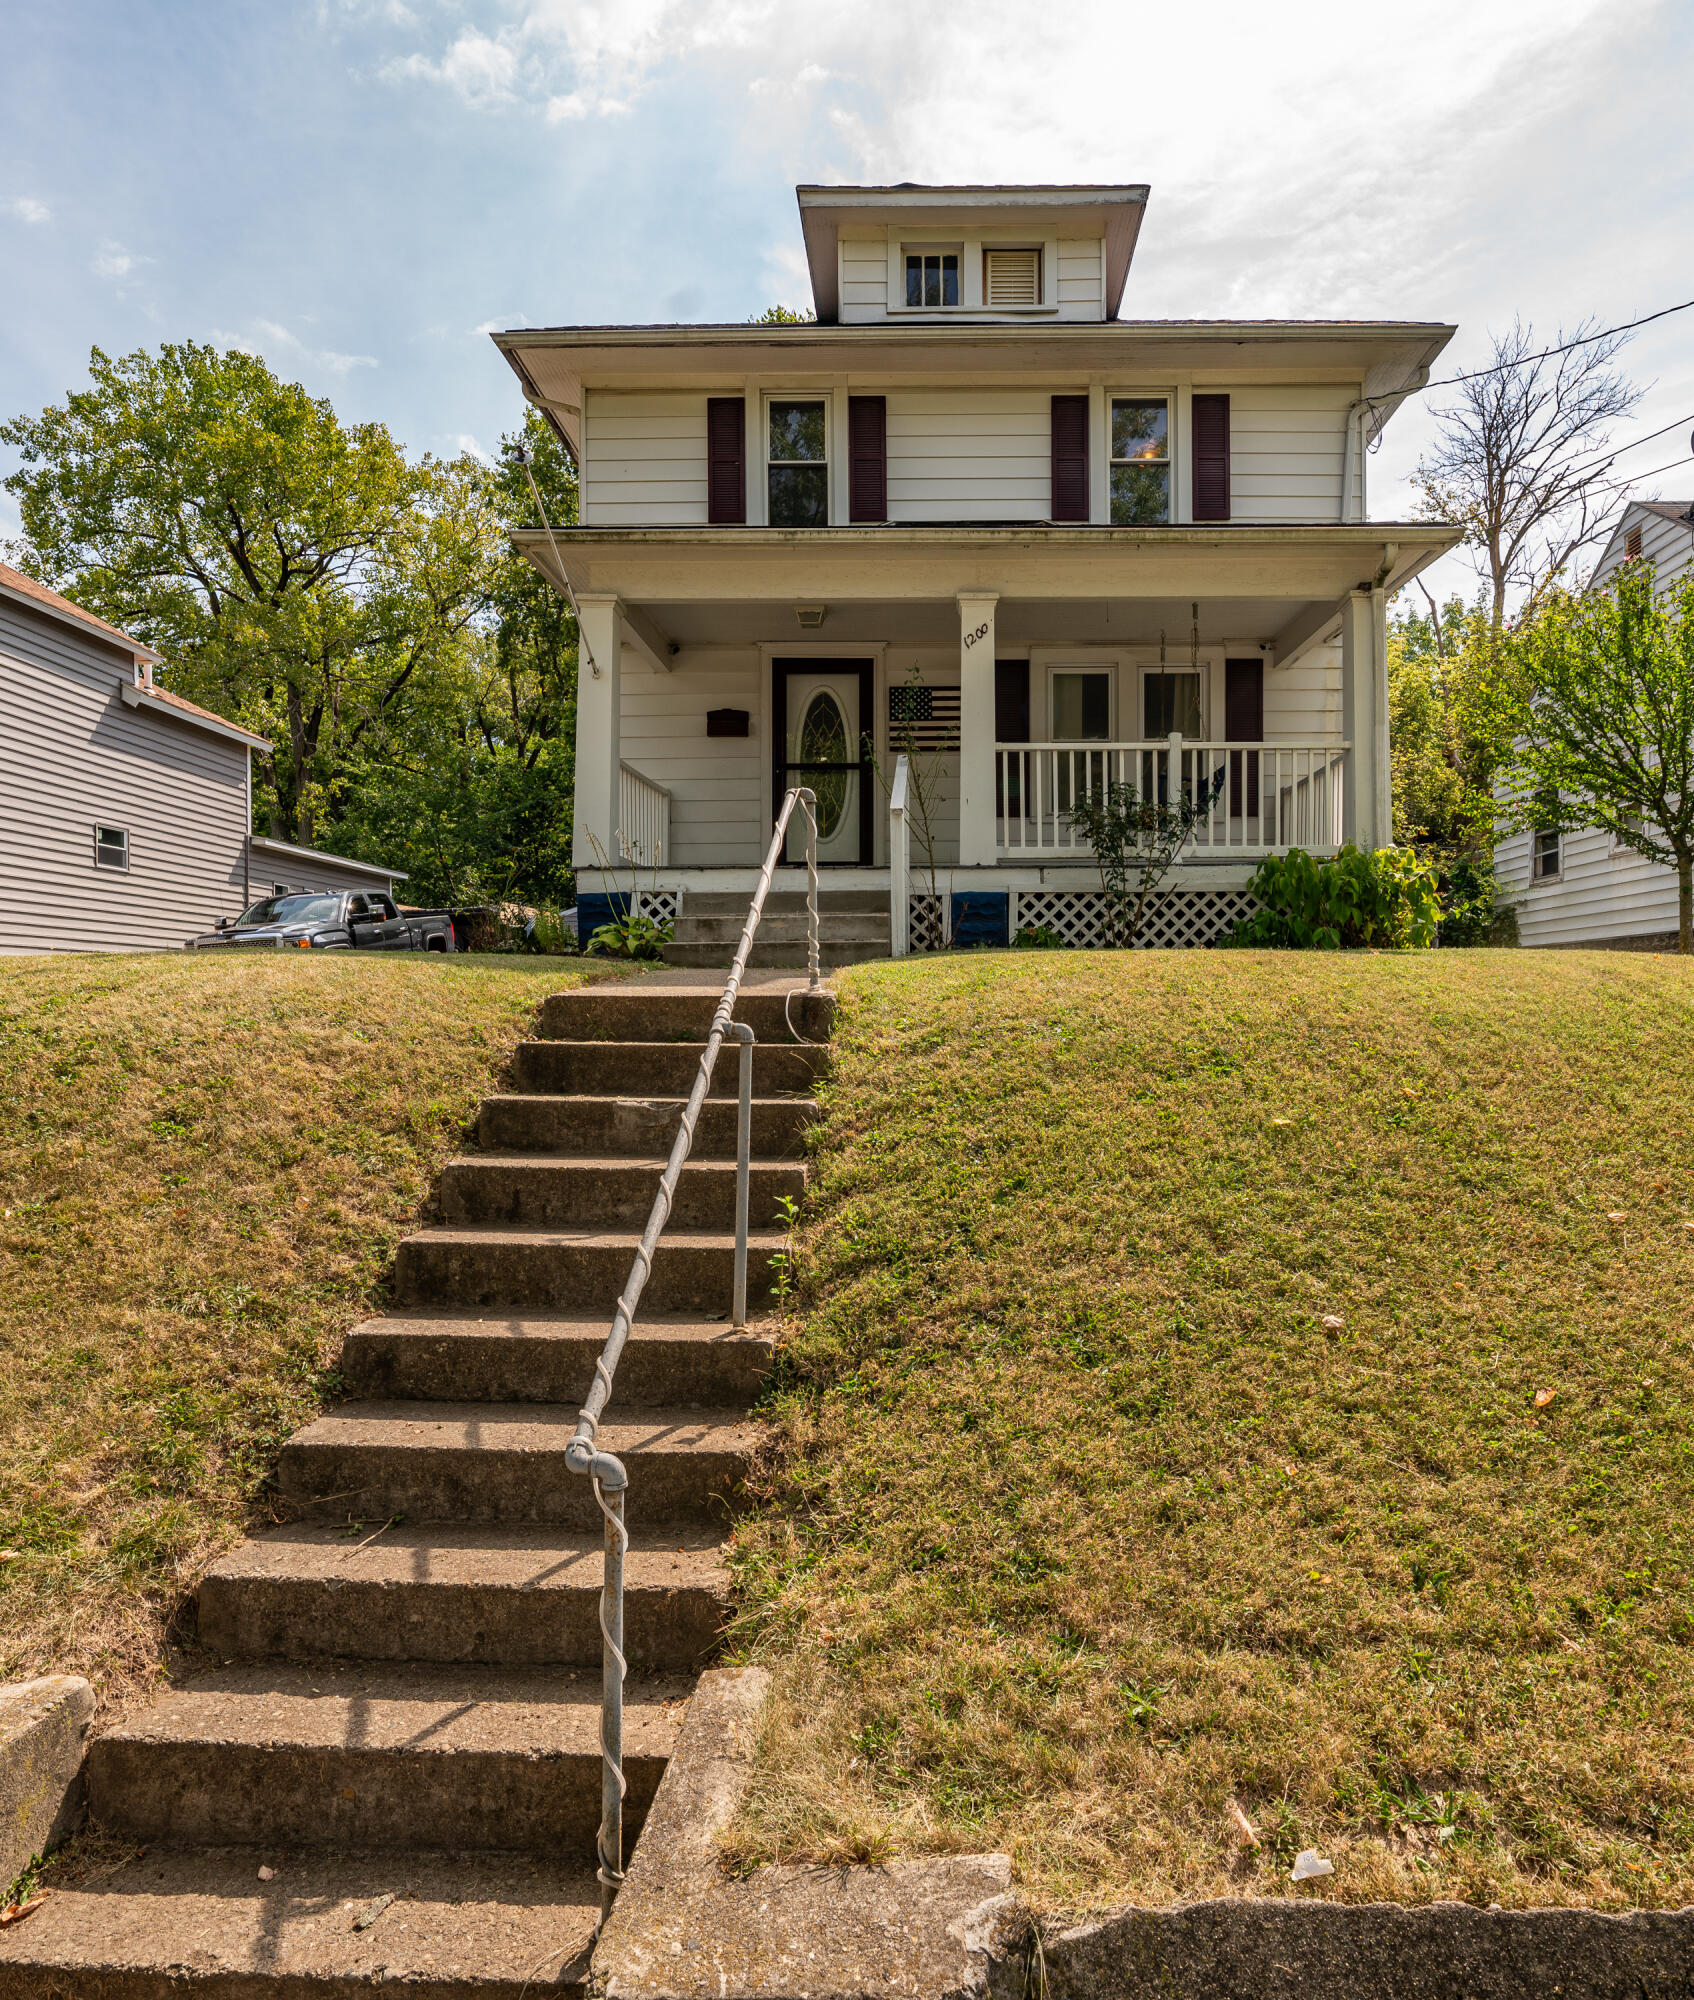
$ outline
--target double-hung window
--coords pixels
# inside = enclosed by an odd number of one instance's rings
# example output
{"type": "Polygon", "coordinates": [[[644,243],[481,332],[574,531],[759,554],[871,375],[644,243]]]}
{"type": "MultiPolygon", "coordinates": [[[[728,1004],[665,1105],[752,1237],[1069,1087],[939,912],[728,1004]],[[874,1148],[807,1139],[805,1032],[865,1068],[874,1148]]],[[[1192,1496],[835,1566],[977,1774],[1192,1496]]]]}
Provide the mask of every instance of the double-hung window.
{"type": "Polygon", "coordinates": [[[1113,398],[1111,408],[1110,511],[1113,525],[1145,525],[1167,523],[1170,518],[1170,474],[1169,403],[1163,398],[1113,398]]]}
{"type": "Polygon", "coordinates": [[[811,528],[828,526],[828,493],[827,406],[823,400],[783,398],[768,402],[767,437],[768,522],[770,526],[811,528]]]}
{"type": "Polygon", "coordinates": [[[960,302],[959,280],[960,256],[957,248],[924,247],[910,246],[904,252],[905,285],[904,302],[907,307],[916,309],[957,307],[960,302]]]}
{"type": "Polygon", "coordinates": [[[1533,836],[1531,880],[1537,882],[1559,878],[1562,867],[1562,835],[1557,829],[1536,830],[1533,836]]]}
{"type": "Polygon", "coordinates": [[[95,826],[94,831],[94,866],[128,872],[129,865],[128,830],[107,826],[95,826]]]}

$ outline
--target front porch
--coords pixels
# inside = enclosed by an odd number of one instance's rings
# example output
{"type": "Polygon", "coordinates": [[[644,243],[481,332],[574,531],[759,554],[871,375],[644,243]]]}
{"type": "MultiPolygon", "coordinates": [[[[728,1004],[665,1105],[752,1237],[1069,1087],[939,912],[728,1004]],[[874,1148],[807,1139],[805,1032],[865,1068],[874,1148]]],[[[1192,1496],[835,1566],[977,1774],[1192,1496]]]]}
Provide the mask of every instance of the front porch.
{"type": "MultiPolygon", "coordinates": [[[[1264,854],[1390,843],[1385,623],[1387,595],[1445,547],[1449,531],[1352,525],[1297,529],[821,531],[579,530],[520,538],[532,561],[574,593],[584,645],[578,711],[576,866],[585,921],[632,889],[654,914],[686,915],[690,900],[750,895],[784,789],[805,782],[819,794],[826,890],[886,899],[890,950],[939,942],[943,899],[956,942],[1010,943],[1021,928],[1045,928],[1078,945],[1098,938],[1103,897],[1094,857],[1069,816],[1075,802],[1111,782],[1130,782],[1143,796],[1211,799],[1170,881],[1150,943],[1209,943],[1251,907],[1245,885],[1264,854]],[[911,767],[903,798],[894,794],[901,749],[911,767]]],[[[777,889],[803,889],[802,851],[792,844],[777,889]]]]}

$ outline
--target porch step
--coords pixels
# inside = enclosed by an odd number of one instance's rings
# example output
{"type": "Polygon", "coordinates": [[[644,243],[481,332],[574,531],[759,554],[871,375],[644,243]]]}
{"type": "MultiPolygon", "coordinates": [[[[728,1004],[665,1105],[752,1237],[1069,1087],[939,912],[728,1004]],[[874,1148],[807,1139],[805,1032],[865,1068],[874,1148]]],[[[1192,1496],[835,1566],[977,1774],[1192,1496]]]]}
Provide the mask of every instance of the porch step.
{"type": "MultiPolygon", "coordinates": [[[[639,1159],[669,1156],[685,1103],[685,1098],[505,1094],[484,1098],[477,1119],[478,1146],[490,1154],[546,1153],[595,1158],[616,1156],[639,1159]]],[[[753,1158],[768,1163],[800,1160],[804,1155],[806,1129],[818,1116],[818,1104],[809,1098],[754,1099],[751,1109],[750,1147],[753,1158]]],[[[737,1150],[738,1103],[732,1098],[708,1098],[702,1106],[691,1156],[695,1161],[734,1160],[737,1150]]]]}
{"type": "MultiPolygon", "coordinates": [[[[198,1587],[198,1633],[202,1647],[227,1659],[341,1657],[471,1663],[597,1666],[602,1656],[598,1615],[604,1535],[528,1526],[405,1525],[368,1532],[298,1524],[245,1541],[213,1565],[198,1587]]],[[[633,1668],[694,1671],[706,1664],[718,1640],[728,1607],[728,1577],[720,1558],[720,1528],[685,1522],[632,1530],[625,1566],[625,1651],[633,1668]]]]}
{"type": "MultiPolygon", "coordinates": [[[[633,1041],[705,1041],[720,997],[717,981],[678,987],[640,980],[594,982],[545,999],[540,1015],[537,1034],[546,1039],[633,1041]]],[[[808,992],[802,982],[742,990],[731,1016],[752,1026],[760,1044],[827,1043],[835,1012],[834,996],[826,991],[808,992]]]]}
{"type": "MultiPolygon", "coordinates": [[[[361,1323],[347,1335],[340,1370],[353,1397],[376,1401],[411,1399],[464,1402],[579,1404],[592,1384],[594,1363],[609,1331],[610,1312],[592,1317],[452,1314],[421,1312],[399,1313],[361,1323]]],[[[724,1318],[714,1321],[650,1315],[643,1309],[632,1331],[617,1374],[618,1399],[632,1407],[744,1407],[755,1399],[769,1370],[773,1341],[757,1327],[737,1333],[724,1318]]]]}
{"type": "Polygon", "coordinates": [[[166,1994],[237,2000],[284,1994],[295,2000],[365,2000],[387,1984],[429,2000],[511,2000],[582,1992],[600,1893],[590,1865],[547,1854],[340,1853],[278,1846],[207,1848],[151,1845],[114,1871],[109,1860],[55,1884],[54,1894],[27,1920],[0,1931],[0,2000],[162,2000],[166,1994]],[[380,1898],[399,1895],[364,1931],[354,1921],[380,1898]]]}
{"type": "MultiPolygon", "coordinates": [[[[663,947],[666,967],[724,972],[732,964],[735,948],[734,943],[701,943],[678,940],[663,947]]],[[[761,934],[756,941],[748,962],[753,970],[805,969],[809,964],[809,947],[803,942],[770,941],[761,934]]],[[[826,973],[841,966],[890,956],[890,947],[886,936],[879,942],[825,942],[820,949],[820,968],[826,973]]]]}
{"type": "MultiPolygon", "coordinates": [[[[536,1040],[519,1044],[513,1056],[513,1079],[521,1092],[569,1095],[658,1095],[683,1100],[692,1092],[700,1060],[700,1047],[675,1041],[583,1042],[536,1040]]],[[[806,1096],[828,1065],[828,1049],[759,1042],[754,1048],[753,1087],[755,1097],[806,1096]]],[[[739,1048],[726,1043],[720,1054],[711,1079],[711,1096],[735,1098],[739,1093],[739,1048]]]]}
{"type": "MultiPolygon", "coordinates": [[[[739,931],[751,904],[751,891],[702,891],[688,888],[683,895],[682,912],[687,916],[734,917],[739,931]]],[[[891,900],[887,889],[843,890],[819,886],[818,903],[820,915],[879,913],[887,917],[891,900]]],[[[808,904],[806,890],[773,889],[767,894],[761,920],[776,916],[806,915],[808,904]]]]}
{"type": "MultiPolygon", "coordinates": [[[[465,1848],[563,1854],[590,1852],[600,1810],[599,1673],[587,1671],[415,1663],[265,1664],[224,1667],[168,1693],[147,1712],[93,1740],[86,1757],[90,1816],[110,1834],[213,1846],[229,1843],[439,1851],[465,1848]]],[[[691,1680],[632,1678],[626,1690],[624,1733],[628,1810],[643,1814],[675,1742],[691,1680]]]]}
{"type": "MultiPolygon", "coordinates": [[[[640,1238],[639,1229],[521,1228],[480,1224],[426,1229],[401,1240],[396,1252],[395,1293],[397,1303],[577,1310],[613,1309],[626,1283],[640,1238]]],[[[655,1311],[702,1313],[729,1310],[733,1294],[734,1238],[730,1232],[667,1230],[655,1248],[642,1301],[655,1311]]],[[[774,1259],[786,1248],[786,1231],[763,1227],[748,1234],[747,1298],[751,1307],[767,1303],[777,1274],[774,1259]]]]}
{"type": "MultiPolygon", "coordinates": [[[[494,1224],[523,1227],[645,1228],[658,1192],[666,1161],[584,1156],[556,1158],[526,1154],[482,1154],[452,1159],[444,1168],[439,1190],[442,1219],[451,1226],[494,1224]]],[[[678,1231],[734,1230],[736,1217],[737,1167],[733,1161],[689,1161],[678,1178],[665,1240],[678,1231]]],[[[783,1219],[782,1199],[798,1202],[806,1184],[803,1165],[757,1163],[749,1169],[749,1215],[752,1228],[776,1227],[783,1219]]]]}
{"type": "MultiPolygon", "coordinates": [[[[830,946],[880,944],[886,948],[890,933],[890,914],[886,908],[879,913],[820,914],[819,927],[820,948],[827,954],[830,946]]],[[[731,959],[742,934],[746,917],[699,915],[687,910],[675,920],[675,938],[678,943],[719,943],[727,947],[731,959]]],[[[767,910],[755,935],[755,954],[762,943],[806,944],[810,931],[806,915],[770,914],[767,910]]]]}
{"type": "MultiPolygon", "coordinates": [[[[346,1403],[297,1432],[281,1449],[277,1490],[296,1515],[359,1521],[371,1528],[396,1515],[410,1522],[550,1524],[586,1532],[602,1530],[602,1517],[589,1479],[568,1471],[563,1452],[578,1422],[575,1405],[394,1402],[346,1403]]],[[[692,1521],[725,1522],[756,1447],[755,1428],[738,1414],[684,1409],[637,1409],[616,1404],[598,1433],[602,1448],[624,1459],[630,1473],[627,1516],[632,1525],[692,1521]]]]}

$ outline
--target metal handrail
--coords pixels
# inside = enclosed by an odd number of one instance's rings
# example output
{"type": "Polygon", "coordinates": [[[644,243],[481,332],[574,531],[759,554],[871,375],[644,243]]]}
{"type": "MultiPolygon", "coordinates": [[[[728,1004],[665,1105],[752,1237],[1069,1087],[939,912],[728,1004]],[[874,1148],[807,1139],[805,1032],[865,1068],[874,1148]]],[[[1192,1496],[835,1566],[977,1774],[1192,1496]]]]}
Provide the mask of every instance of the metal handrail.
{"type": "Polygon", "coordinates": [[[570,1471],[590,1477],[606,1527],[600,1618],[603,1643],[601,1742],[603,1765],[602,1818],[598,1840],[598,1877],[602,1890],[602,1925],[622,1880],[622,1811],[625,1788],[622,1770],[623,1684],[627,1669],[623,1646],[623,1568],[629,1540],[623,1516],[628,1475],[622,1460],[598,1447],[597,1434],[661,1233],[669,1218],[681,1170],[688,1157],[722,1043],[730,1037],[740,1044],[734,1292],[734,1322],[738,1330],[746,1325],[747,1255],[753,1030],[731,1018],[762,912],[796,807],[803,808],[807,822],[808,991],[817,991],[821,977],[818,908],[818,839],[815,794],[802,786],[786,792],[728,978],[714,1013],[698,1070],[651,1211],[565,1457],[570,1471]]]}

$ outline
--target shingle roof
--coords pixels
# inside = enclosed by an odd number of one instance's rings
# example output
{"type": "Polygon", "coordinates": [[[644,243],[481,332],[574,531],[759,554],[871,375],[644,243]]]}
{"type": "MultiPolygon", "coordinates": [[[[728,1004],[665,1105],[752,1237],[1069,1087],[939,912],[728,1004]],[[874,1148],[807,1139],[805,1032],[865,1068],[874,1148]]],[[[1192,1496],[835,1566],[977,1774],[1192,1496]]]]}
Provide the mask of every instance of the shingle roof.
{"type": "Polygon", "coordinates": [[[1694,502],[1682,501],[1671,502],[1638,500],[1628,503],[1668,520],[1687,522],[1694,521],[1694,502]]]}
{"type": "Polygon", "coordinates": [[[181,713],[187,718],[217,725],[224,729],[237,731],[250,737],[255,744],[268,744],[268,739],[249,731],[229,718],[208,710],[156,684],[138,688],[134,692],[149,701],[159,703],[181,713]]]}
{"type": "Polygon", "coordinates": [[[158,661],[159,655],[142,642],[9,565],[0,562],[0,588],[38,603],[45,608],[107,636],[143,660],[158,661]]]}

